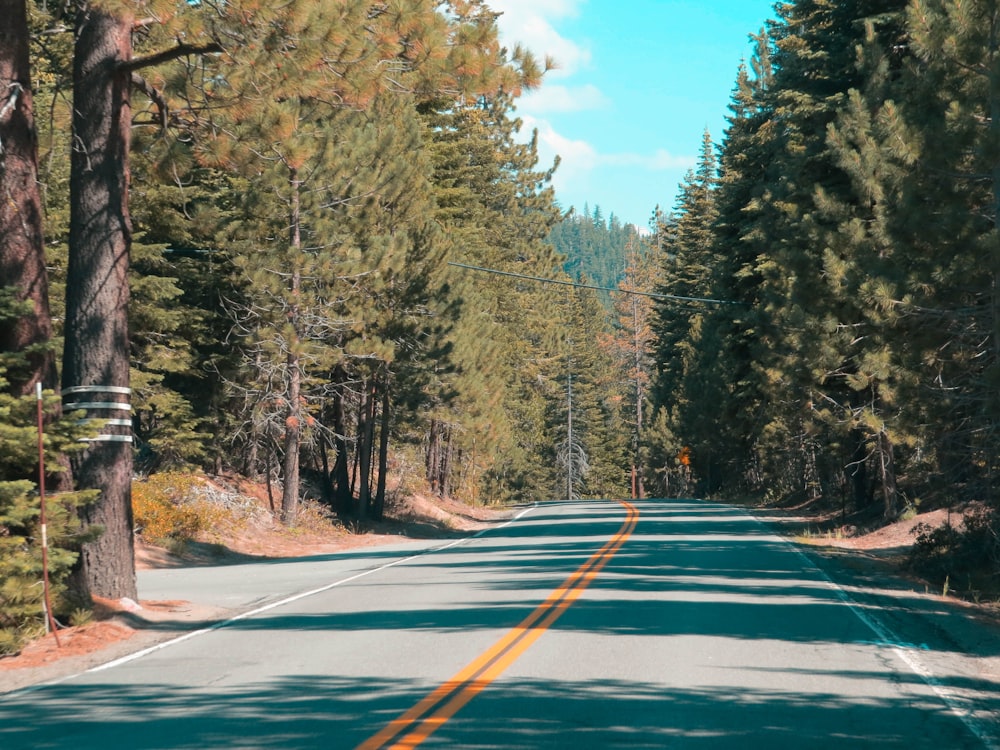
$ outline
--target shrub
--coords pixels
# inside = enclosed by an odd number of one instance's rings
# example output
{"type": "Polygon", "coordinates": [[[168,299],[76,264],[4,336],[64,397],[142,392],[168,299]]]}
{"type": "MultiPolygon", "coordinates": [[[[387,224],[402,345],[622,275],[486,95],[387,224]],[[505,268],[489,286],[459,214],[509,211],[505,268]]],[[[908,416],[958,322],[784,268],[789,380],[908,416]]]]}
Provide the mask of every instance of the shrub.
{"type": "Polygon", "coordinates": [[[983,508],[966,513],[961,529],[949,523],[935,529],[920,523],[914,529],[917,537],[910,554],[910,565],[917,572],[940,585],[950,582],[953,588],[995,592],[1000,568],[1000,515],[995,511],[983,508]]]}
{"type": "Polygon", "coordinates": [[[171,542],[193,540],[199,532],[211,524],[195,503],[202,484],[197,476],[171,472],[160,474],[154,474],[143,480],[134,482],[132,488],[132,505],[137,532],[147,541],[154,544],[169,546],[171,542]]]}

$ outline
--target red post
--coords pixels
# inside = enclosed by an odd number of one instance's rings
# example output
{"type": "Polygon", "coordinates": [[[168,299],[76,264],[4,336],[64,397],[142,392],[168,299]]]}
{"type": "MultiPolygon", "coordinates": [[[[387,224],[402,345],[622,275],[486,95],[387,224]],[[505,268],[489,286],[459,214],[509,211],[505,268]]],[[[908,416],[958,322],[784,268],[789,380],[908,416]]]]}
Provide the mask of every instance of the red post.
{"type": "Polygon", "coordinates": [[[47,529],[45,483],[45,465],[44,454],[42,385],[40,381],[36,384],[37,420],[39,468],[40,519],[42,543],[43,595],[47,629],[53,633],[57,647],[61,647],[56,624],[52,611],[49,587],[47,529]]]}

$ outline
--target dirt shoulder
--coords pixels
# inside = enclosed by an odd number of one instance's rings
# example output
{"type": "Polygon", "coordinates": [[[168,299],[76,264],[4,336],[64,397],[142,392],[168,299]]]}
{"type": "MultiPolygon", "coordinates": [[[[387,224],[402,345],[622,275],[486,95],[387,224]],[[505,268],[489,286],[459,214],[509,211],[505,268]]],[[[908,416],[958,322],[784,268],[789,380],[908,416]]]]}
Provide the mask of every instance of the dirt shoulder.
{"type": "Polygon", "coordinates": [[[835,583],[858,615],[873,627],[873,640],[898,651],[951,705],[953,709],[981,729],[989,747],[1000,744],[1000,605],[996,602],[959,597],[916,575],[908,564],[909,554],[920,528],[936,528],[946,523],[961,524],[961,518],[946,510],[933,511],[866,532],[838,525],[821,513],[800,509],[757,509],[754,514],[794,542],[835,583]]]}

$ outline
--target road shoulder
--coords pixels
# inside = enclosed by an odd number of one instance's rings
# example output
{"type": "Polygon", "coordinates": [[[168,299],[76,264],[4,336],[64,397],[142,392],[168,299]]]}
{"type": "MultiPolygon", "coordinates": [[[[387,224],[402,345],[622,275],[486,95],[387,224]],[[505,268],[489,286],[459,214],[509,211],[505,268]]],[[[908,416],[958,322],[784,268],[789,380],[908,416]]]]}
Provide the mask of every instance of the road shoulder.
{"type": "Polygon", "coordinates": [[[843,593],[862,619],[871,618],[880,632],[873,631],[873,640],[901,653],[925,682],[947,701],[956,713],[963,714],[977,727],[987,747],[1000,748],[1000,621],[997,604],[968,602],[933,590],[930,585],[910,573],[905,566],[906,552],[904,546],[883,547],[861,540],[854,546],[849,539],[802,536],[802,519],[763,512],[757,517],[783,536],[818,567],[843,593]]]}

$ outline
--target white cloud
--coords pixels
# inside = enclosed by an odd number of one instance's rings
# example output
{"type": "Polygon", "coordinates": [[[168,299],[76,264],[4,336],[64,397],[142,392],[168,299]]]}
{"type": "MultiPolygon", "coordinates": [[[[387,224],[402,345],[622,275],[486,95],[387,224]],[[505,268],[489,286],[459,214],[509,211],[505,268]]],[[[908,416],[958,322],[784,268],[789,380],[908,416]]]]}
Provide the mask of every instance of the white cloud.
{"type": "Polygon", "coordinates": [[[550,165],[557,154],[561,161],[556,180],[563,182],[569,179],[576,179],[601,167],[638,167],[650,172],[684,170],[693,168],[697,161],[695,156],[675,155],[661,148],[650,155],[631,152],[602,153],[588,141],[566,137],[556,130],[550,122],[544,119],[527,115],[522,118],[522,134],[526,136],[537,129],[540,162],[542,166],[550,165]]]}
{"type": "MultiPolygon", "coordinates": [[[[617,212],[638,209],[640,218],[647,208],[662,202],[659,197],[670,190],[684,171],[697,165],[695,157],[673,154],[659,147],[661,143],[644,143],[616,130],[614,115],[621,110],[616,100],[624,94],[617,86],[604,91],[594,82],[598,73],[593,63],[591,42],[578,31],[589,27],[575,19],[588,12],[597,13],[600,3],[583,0],[487,0],[489,6],[499,14],[501,42],[509,47],[520,42],[538,58],[553,57],[559,68],[546,74],[540,87],[516,99],[516,114],[522,121],[521,139],[526,139],[537,130],[539,168],[549,168],[557,156],[561,162],[552,180],[558,201],[565,207],[599,204],[617,212]]],[[[601,66],[615,63],[604,59],[601,66]]]]}
{"type": "Polygon", "coordinates": [[[610,105],[608,98],[595,86],[591,84],[575,87],[571,87],[559,85],[549,85],[544,83],[539,89],[528,93],[519,98],[517,102],[517,108],[537,114],[575,112],[601,109],[610,105]]]}
{"type": "Polygon", "coordinates": [[[548,77],[556,78],[568,76],[590,64],[591,54],[587,47],[565,38],[555,30],[552,22],[577,15],[582,0],[494,0],[488,4],[492,9],[503,14],[498,19],[502,39],[510,46],[518,42],[526,47],[540,59],[551,56],[558,66],[556,70],[549,72],[548,77]]]}
{"type": "Polygon", "coordinates": [[[680,156],[672,154],[663,149],[659,149],[655,153],[652,160],[651,168],[657,170],[690,169],[695,167],[697,163],[697,156],[680,156]]]}
{"type": "Polygon", "coordinates": [[[599,163],[600,158],[592,145],[586,141],[567,138],[555,130],[549,121],[525,115],[522,119],[522,134],[528,135],[534,130],[538,130],[538,145],[540,166],[549,166],[557,154],[562,162],[556,176],[566,179],[565,173],[577,174],[589,172],[599,163]]]}

